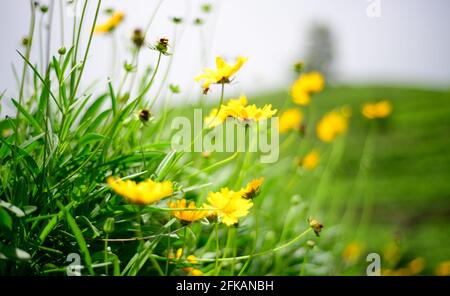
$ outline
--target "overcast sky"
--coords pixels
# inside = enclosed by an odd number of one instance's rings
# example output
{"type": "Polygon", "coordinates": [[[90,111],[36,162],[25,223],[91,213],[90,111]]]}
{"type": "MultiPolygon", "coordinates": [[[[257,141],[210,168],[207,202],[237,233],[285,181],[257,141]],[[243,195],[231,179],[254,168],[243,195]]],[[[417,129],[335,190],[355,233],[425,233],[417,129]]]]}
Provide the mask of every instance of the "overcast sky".
{"type": "MultiPolygon", "coordinates": [[[[336,79],[341,82],[407,84],[446,87],[450,86],[450,0],[372,0],[372,6],[377,1],[381,4],[379,17],[370,17],[366,11],[371,3],[367,0],[221,0],[163,0],[150,30],[149,42],[163,35],[173,39],[174,29],[168,18],[172,16],[181,16],[186,21],[178,29],[178,42],[169,81],[179,84],[183,90],[197,91],[198,86],[193,83],[192,77],[199,73],[203,65],[201,41],[206,39],[208,63],[213,64],[216,54],[231,58],[240,55],[248,56],[249,60],[233,87],[234,92],[248,92],[285,87],[290,83],[290,66],[296,60],[304,56],[307,42],[307,33],[312,23],[323,23],[329,26],[335,38],[336,56],[335,61],[336,79]],[[200,10],[201,3],[211,3],[214,10],[206,17],[200,10]],[[205,25],[200,28],[191,24],[196,17],[205,18],[205,25]]],[[[0,91],[7,89],[10,96],[15,95],[15,82],[10,63],[20,65],[20,58],[14,50],[20,46],[20,39],[27,33],[29,22],[29,0],[5,0],[1,2],[0,19],[0,91]]],[[[160,0],[103,0],[103,8],[112,7],[126,12],[126,20],[117,32],[118,43],[122,44],[120,65],[125,58],[125,42],[135,27],[144,27],[160,0]]],[[[112,38],[104,36],[95,36],[86,70],[85,85],[97,79],[104,81],[111,75],[112,38]]],[[[53,54],[61,44],[59,17],[55,17],[52,29],[54,40],[52,50],[53,54]]],[[[65,10],[65,45],[69,47],[70,34],[68,26],[72,16],[65,10]]],[[[154,64],[155,54],[148,49],[140,61],[144,64],[154,64]]],[[[92,21],[96,1],[90,0],[87,20],[92,21]]],[[[32,55],[33,62],[38,62],[38,55],[32,55]]],[[[162,65],[163,70],[168,59],[165,58],[162,65]]],[[[102,13],[99,22],[107,17],[102,13]]],[[[86,26],[84,35],[89,35],[86,26]]]]}

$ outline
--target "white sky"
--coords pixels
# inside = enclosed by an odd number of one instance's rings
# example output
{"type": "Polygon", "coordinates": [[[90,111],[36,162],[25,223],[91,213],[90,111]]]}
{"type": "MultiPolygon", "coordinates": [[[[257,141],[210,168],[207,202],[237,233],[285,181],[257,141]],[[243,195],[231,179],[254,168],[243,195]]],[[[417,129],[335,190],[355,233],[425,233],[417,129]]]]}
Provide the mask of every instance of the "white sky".
{"type": "MultiPolygon", "coordinates": [[[[230,57],[241,55],[249,57],[249,62],[245,65],[232,89],[235,93],[252,92],[285,87],[290,83],[290,65],[305,53],[306,34],[311,24],[317,22],[328,24],[336,38],[336,76],[338,81],[346,83],[386,83],[391,84],[404,83],[446,87],[450,86],[450,0],[371,0],[381,2],[381,17],[371,18],[365,13],[370,0],[215,0],[164,0],[150,31],[149,42],[163,35],[173,39],[173,26],[169,20],[169,16],[180,16],[187,20],[179,29],[184,32],[179,39],[169,82],[179,83],[182,89],[195,93],[200,90],[191,78],[199,73],[203,65],[201,57],[202,50],[200,28],[192,25],[193,18],[201,16],[200,5],[204,3],[213,3],[213,12],[206,20],[204,30],[208,46],[209,64],[213,64],[215,55],[230,57]]],[[[10,63],[20,66],[20,58],[14,50],[20,46],[20,39],[27,34],[29,18],[29,0],[5,0],[1,2],[0,19],[0,92],[7,88],[9,97],[17,93],[10,63]]],[[[128,39],[134,27],[144,27],[159,0],[103,0],[103,8],[110,7],[119,9],[127,13],[126,21],[117,32],[119,43],[128,39]]],[[[111,73],[111,37],[95,36],[86,69],[85,86],[99,77],[104,82],[111,73]]],[[[53,24],[54,41],[52,50],[54,54],[60,45],[60,24],[57,16],[53,24]]],[[[144,64],[154,64],[156,55],[148,49],[140,61],[144,64]]],[[[92,21],[96,1],[90,0],[87,20],[92,21]]],[[[70,39],[69,28],[66,28],[66,42],[70,39]]],[[[38,62],[38,55],[32,55],[33,62],[38,62]]],[[[65,11],[66,25],[71,19],[65,11]]],[[[125,60],[123,47],[120,65],[125,60]]],[[[106,18],[102,14],[100,21],[106,18]]],[[[88,36],[87,27],[84,35],[88,36]]]]}

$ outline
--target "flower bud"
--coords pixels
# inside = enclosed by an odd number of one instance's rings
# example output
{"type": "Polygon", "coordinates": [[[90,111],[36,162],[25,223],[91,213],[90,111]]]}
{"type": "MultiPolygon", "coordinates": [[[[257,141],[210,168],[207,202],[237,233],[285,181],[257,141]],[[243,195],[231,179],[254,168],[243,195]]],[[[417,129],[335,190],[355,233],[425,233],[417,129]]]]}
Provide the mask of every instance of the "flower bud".
{"type": "Polygon", "coordinates": [[[58,49],[58,54],[63,55],[66,53],[66,48],[64,47],[62,47],[58,49]]]}
{"type": "Polygon", "coordinates": [[[114,230],[115,219],[112,217],[108,217],[110,218],[107,218],[103,226],[103,229],[106,234],[109,234],[113,232],[114,230]]]}

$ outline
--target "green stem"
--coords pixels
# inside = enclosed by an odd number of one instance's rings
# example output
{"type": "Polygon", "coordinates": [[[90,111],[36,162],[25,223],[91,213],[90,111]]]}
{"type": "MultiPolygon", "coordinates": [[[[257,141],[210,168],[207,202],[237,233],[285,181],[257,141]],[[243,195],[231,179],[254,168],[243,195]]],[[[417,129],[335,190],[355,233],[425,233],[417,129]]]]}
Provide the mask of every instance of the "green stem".
{"type": "MultiPolygon", "coordinates": [[[[93,23],[91,29],[90,34],[84,56],[83,61],[81,65],[80,72],[76,81],[75,87],[73,91],[69,100],[69,102],[72,102],[75,96],[80,83],[81,79],[86,63],[87,58],[90,48],[94,32],[94,31],[98,16],[102,0],[98,0],[95,14],[93,23]]],[[[77,40],[77,45],[78,47],[79,40],[77,40]]],[[[81,22],[80,24],[80,30],[81,28],[81,22]]]]}
{"type": "MultiPolygon", "coordinates": [[[[109,236],[107,233],[106,236],[104,243],[104,262],[107,263],[108,259],[108,240],[109,236]]],[[[106,264],[105,267],[105,274],[108,275],[108,264],[106,264]]]]}
{"type": "MultiPolygon", "coordinates": [[[[250,258],[251,257],[261,256],[274,253],[279,251],[290,246],[302,238],[311,231],[312,231],[312,228],[307,227],[309,228],[291,240],[275,248],[250,255],[246,255],[234,257],[218,258],[197,258],[198,263],[199,262],[209,262],[224,261],[226,262],[236,260],[245,260],[250,258]]],[[[159,255],[152,254],[152,256],[160,260],[170,260],[170,258],[158,256],[159,255]]]]}
{"type": "MultiPolygon", "coordinates": [[[[36,17],[35,18],[36,13],[36,9],[34,3],[34,1],[30,0],[31,10],[31,17],[28,35],[27,38],[28,38],[28,42],[25,55],[26,59],[24,61],[20,86],[19,97],[19,104],[21,105],[23,104],[24,90],[25,83],[27,70],[27,61],[29,60],[31,51],[34,32],[36,17]]],[[[16,143],[20,143],[19,128],[19,118],[20,114],[19,110],[17,110],[16,117],[16,143]]]]}

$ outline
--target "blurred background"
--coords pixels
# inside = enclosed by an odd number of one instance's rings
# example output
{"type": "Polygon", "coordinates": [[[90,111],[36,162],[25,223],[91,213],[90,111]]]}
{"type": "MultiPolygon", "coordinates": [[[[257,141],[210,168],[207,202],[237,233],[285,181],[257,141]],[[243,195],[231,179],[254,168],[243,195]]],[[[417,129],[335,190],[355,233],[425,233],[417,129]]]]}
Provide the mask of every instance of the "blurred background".
{"type": "MultiPolygon", "coordinates": [[[[323,0],[308,1],[292,0],[228,0],[224,1],[190,0],[181,1],[173,0],[108,0],[103,2],[103,9],[110,7],[125,12],[125,22],[113,36],[95,36],[83,80],[84,88],[95,82],[105,87],[108,76],[118,82],[119,71],[127,58],[126,50],[134,28],[143,28],[158,9],[150,29],[147,42],[151,43],[161,37],[168,37],[173,53],[173,66],[168,81],[179,85],[183,94],[176,98],[181,104],[200,98],[200,86],[192,81],[204,66],[213,66],[216,54],[232,59],[238,55],[250,57],[227,96],[236,95],[245,91],[251,100],[259,99],[280,108],[294,78],[292,67],[296,61],[303,60],[310,69],[319,70],[327,76],[327,88],[315,98],[320,114],[345,104],[352,107],[354,116],[350,127],[348,143],[343,162],[330,182],[327,193],[338,206],[353,199],[355,212],[359,212],[367,200],[371,201],[370,216],[357,238],[339,242],[343,258],[355,253],[382,252],[390,269],[400,270],[410,265],[423,274],[435,274],[438,264],[450,260],[450,169],[450,90],[450,2],[445,0],[349,0],[345,1],[323,0]],[[367,176],[363,192],[353,188],[367,131],[367,123],[359,113],[362,103],[389,98],[395,109],[387,127],[377,134],[373,164],[367,176]],[[171,17],[182,17],[182,25],[174,27],[171,17]],[[200,6],[211,3],[211,13],[205,13],[200,6]],[[110,63],[114,56],[115,64],[110,63]]],[[[12,109],[8,98],[18,95],[13,68],[19,69],[22,63],[16,51],[28,30],[29,0],[10,1],[3,2],[0,14],[0,92],[7,90],[1,102],[1,117],[10,114],[12,109]]],[[[70,28],[73,11],[64,11],[64,27],[59,19],[53,20],[51,52],[55,53],[63,45],[69,47],[71,35],[70,28]]],[[[156,55],[154,51],[146,50],[139,61],[146,65],[153,65],[156,55]]],[[[350,274],[363,274],[365,263],[348,270],[350,274]]],[[[90,0],[87,18],[92,22],[95,2],[90,0]]],[[[104,21],[108,17],[103,12],[98,22],[104,21]]],[[[40,57],[33,54],[31,60],[37,61],[40,57]]],[[[164,59],[162,67],[167,67],[168,59],[164,59]]],[[[218,92],[213,90],[212,96],[217,98],[218,92]]]]}
{"type": "MultiPolygon", "coordinates": [[[[107,36],[97,36],[94,40],[87,71],[89,80],[100,79],[113,75],[108,53],[112,54],[113,43],[118,44],[116,55],[123,59],[117,62],[121,65],[124,61],[123,50],[135,28],[144,28],[158,6],[156,18],[149,31],[149,43],[164,35],[172,41],[176,33],[177,50],[173,63],[175,70],[170,75],[170,80],[180,85],[185,90],[192,88],[192,77],[199,73],[201,67],[213,64],[216,54],[231,58],[240,54],[250,58],[245,71],[233,89],[236,93],[284,88],[291,77],[289,70],[293,61],[310,58],[313,54],[328,55],[329,78],[335,83],[363,83],[402,84],[447,87],[450,82],[450,39],[447,32],[450,25],[450,3],[445,0],[422,1],[418,0],[348,0],[344,2],[329,0],[304,1],[298,0],[285,0],[281,2],[273,0],[230,0],[224,1],[188,0],[184,1],[170,0],[108,0],[103,2],[103,8],[111,7],[125,12],[127,18],[113,40],[107,36]],[[184,21],[175,33],[170,17],[182,17],[184,21]],[[199,8],[206,3],[212,4],[211,12],[206,14],[199,8]],[[197,19],[201,19],[203,26],[192,24],[197,19]]],[[[2,42],[0,49],[0,88],[14,95],[15,83],[10,64],[20,65],[20,58],[15,51],[27,31],[30,12],[28,0],[5,1],[0,12],[0,34],[2,42]]],[[[52,53],[63,44],[69,46],[71,29],[69,21],[73,15],[72,11],[66,10],[64,41],[61,37],[61,21],[55,17],[52,26],[53,38],[52,53]]],[[[140,61],[152,63],[154,52],[148,51],[140,61]]],[[[92,20],[95,2],[90,0],[87,19],[92,20]]],[[[99,23],[108,17],[100,15],[99,23]]],[[[79,1],[79,12],[83,1],[79,1]]]]}

